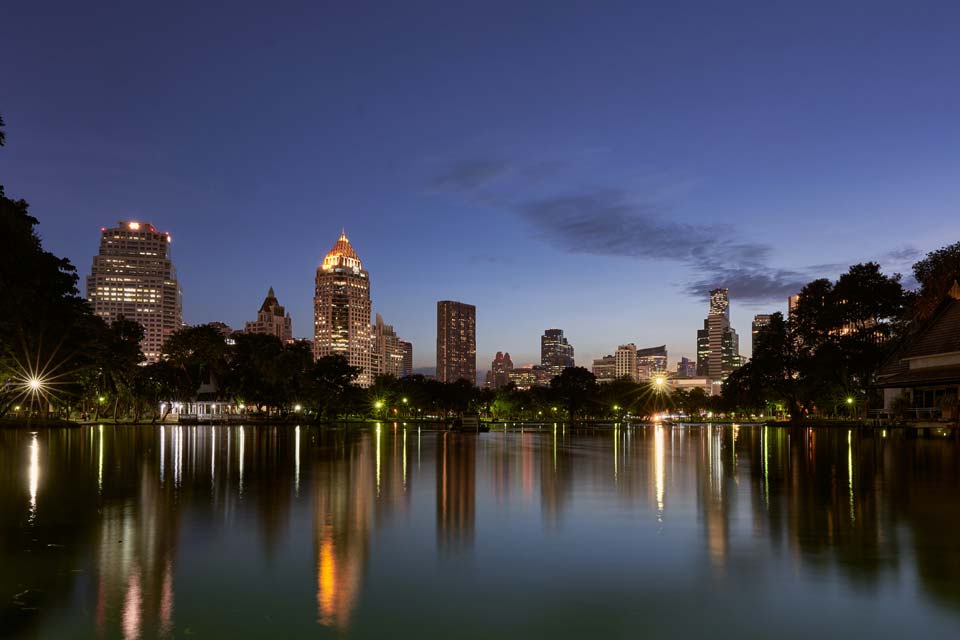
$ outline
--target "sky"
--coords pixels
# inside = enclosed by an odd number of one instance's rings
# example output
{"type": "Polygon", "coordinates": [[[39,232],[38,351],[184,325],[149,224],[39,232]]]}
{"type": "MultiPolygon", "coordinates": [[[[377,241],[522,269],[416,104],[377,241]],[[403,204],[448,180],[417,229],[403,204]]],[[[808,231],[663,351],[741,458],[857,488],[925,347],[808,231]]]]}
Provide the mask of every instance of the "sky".
{"type": "Polygon", "coordinates": [[[550,326],[564,329],[582,366],[630,341],[641,347],[667,344],[671,362],[695,355],[695,336],[707,312],[706,291],[717,285],[730,287],[732,323],[748,356],[752,315],[785,309],[787,296],[815,277],[837,277],[849,264],[876,259],[888,273],[905,273],[924,253],[960,239],[960,2],[842,2],[645,3],[641,2],[236,2],[204,8],[189,3],[51,2],[8,2],[0,45],[0,113],[6,122],[7,146],[0,151],[0,180],[10,197],[28,199],[45,246],[88,275],[102,228],[132,218],[171,232],[187,324],[222,321],[236,328],[253,319],[270,285],[292,315],[295,336],[311,336],[314,271],[344,227],[371,278],[373,309],[414,345],[415,367],[435,365],[436,300],[453,299],[477,305],[478,369],[485,370],[496,351],[510,351],[516,365],[539,361],[539,335],[550,326]]]}

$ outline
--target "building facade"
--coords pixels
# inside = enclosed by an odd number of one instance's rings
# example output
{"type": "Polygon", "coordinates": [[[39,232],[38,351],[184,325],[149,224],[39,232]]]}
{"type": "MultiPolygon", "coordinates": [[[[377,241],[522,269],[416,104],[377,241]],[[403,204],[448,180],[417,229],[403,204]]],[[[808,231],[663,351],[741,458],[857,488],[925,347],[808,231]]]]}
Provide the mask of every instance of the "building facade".
{"type": "Polygon", "coordinates": [[[120,221],[116,227],[102,228],[99,251],[93,260],[91,273],[86,280],[87,298],[95,314],[109,323],[121,317],[138,322],[144,328],[144,338],[140,346],[148,362],[156,362],[161,356],[165,339],[182,327],[182,295],[170,253],[171,237],[168,232],[161,233],[152,224],[133,221],[120,221]]]}
{"type": "Polygon", "coordinates": [[[374,328],[375,346],[379,373],[386,374],[399,378],[403,376],[403,361],[404,357],[402,345],[392,325],[385,324],[381,315],[377,313],[374,328]]]}
{"type": "Polygon", "coordinates": [[[257,320],[245,323],[244,333],[250,333],[274,335],[285,343],[293,342],[292,321],[290,316],[279,303],[271,286],[257,314],[257,320]]]}
{"type": "Polygon", "coordinates": [[[637,349],[634,343],[629,343],[625,345],[619,345],[615,353],[615,378],[629,377],[632,381],[637,381],[637,349]]]}
{"type": "Polygon", "coordinates": [[[343,231],[331,250],[316,271],[314,306],[314,355],[316,359],[332,355],[342,355],[351,366],[360,368],[357,383],[365,387],[370,385],[378,371],[371,325],[371,304],[369,275],[343,231]]]}
{"type": "Polygon", "coordinates": [[[607,355],[593,360],[592,367],[592,372],[598,383],[609,382],[616,379],[616,357],[613,355],[607,355]]]}
{"type": "Polygon", "coordinates": [[[668,353],[665,345],[641,349],[638,349],[636,354],[637,360],[638,379],[647,379],[666,374],[668,369],[668,353]]]}
{"type": "Polygon", "coordinates": [[[677,377],[686,378],[691,378],[696,376],[696,362],[691,361],[686,357],[682,357],[677,366],[677,377]]]}
{"type": "Polygon", "coordinates": [[[438,301],[437,306],[437,361],[436,372],[437,380],[444,382],[454,382],[461,379],[467,380],[472,384],[476,385],[476,310],[475,306],[455,301],[438,301]]]}
{"type": "Polygon", "coordinates": [[[401,377],[407,377],[413,375],[413,346],[411,342],[403,340],[400,340],[400,345],[403,355],[401,371],[401,377]]]}
{"type": "Polygon", "coordinates": [[[558,375],[566,368],[574,366],[574,348],[564,336],[563,329],[546,329],[541,337],[541,366],[548,367],[554,375],[558,375]]]}

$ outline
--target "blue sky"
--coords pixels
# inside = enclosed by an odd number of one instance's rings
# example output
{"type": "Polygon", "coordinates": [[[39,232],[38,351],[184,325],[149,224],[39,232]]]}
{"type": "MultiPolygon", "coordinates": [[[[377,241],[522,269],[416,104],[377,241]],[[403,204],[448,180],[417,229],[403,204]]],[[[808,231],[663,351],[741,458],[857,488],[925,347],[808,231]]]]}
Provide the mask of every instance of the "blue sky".
{"type": "Polygon", "coordinates": [[[295,335],[310,335],[314,270],[344,226],[371,275],[374,308],[415,344],[416,366],[433,365],[436,299],[458,299],[478,306],[478,368],[485,369],[496,350],[508,350],[517,364],[536,361],[542,329],[564,327],[582,365],[626,342],[668,345],[672,360],[693,355],[710,285],[730,286],[733,320],[747,354],[752,314],[785,308],[785,294],[814,277],[835,276],[854,261],[878,259],[888,272],[903,271],[922,253],[960,239],[960,81],[960,6],[955,3],[766,3],[527,2],[523,3],[233,3],[217,6],[21,2],[5,8],[0,53],[0,111],[7,123],[8,145],[0,154],[0,181],[10,196],[28,199],[47,247],[88,273],[101,226],[136,218],[170,231],[189,324],[220,320],[237,327],[252,318],[270,285],[293,315],[295,335]]]}

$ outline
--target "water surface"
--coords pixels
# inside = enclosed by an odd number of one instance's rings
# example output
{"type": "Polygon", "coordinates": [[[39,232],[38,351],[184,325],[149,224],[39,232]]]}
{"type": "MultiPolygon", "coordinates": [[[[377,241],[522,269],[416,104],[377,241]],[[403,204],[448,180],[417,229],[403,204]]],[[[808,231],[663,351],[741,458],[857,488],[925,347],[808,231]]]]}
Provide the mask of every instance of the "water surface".
{"type": "Polygon", "coordinates": [[[90,427],[76,430],[0,431],[0,635],[51,638],[222,637],[704,637],[960,637],[960,443],[949,437],[914,438],[900,432],[749,427],[642,426],[577,431],[563,425],[462,436],[385,423],[377,427],[90,427]]]}

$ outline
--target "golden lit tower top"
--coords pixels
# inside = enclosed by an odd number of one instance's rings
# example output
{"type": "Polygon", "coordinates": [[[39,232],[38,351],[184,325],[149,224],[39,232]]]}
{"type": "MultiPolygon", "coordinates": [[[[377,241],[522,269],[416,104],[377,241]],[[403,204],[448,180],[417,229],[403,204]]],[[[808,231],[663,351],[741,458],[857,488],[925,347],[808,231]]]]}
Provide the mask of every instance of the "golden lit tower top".
{"type": "Polygon", "coordinates": [[[362,268],[362,264],[357,254],[350,243],[343,229],[338,239],[330,251],[325,257],[321,266],[322,271],[328,271],[337,267],[342,267],[358,273],[362,268]]]}

